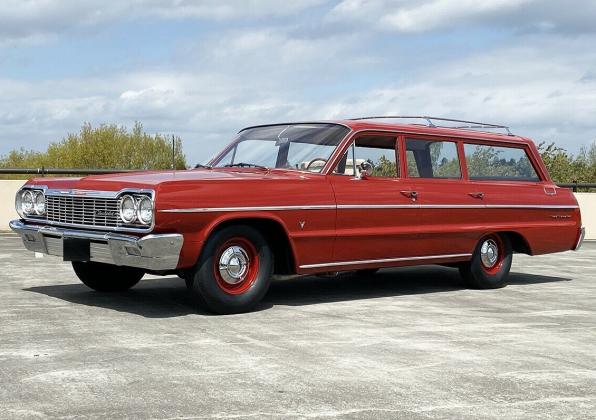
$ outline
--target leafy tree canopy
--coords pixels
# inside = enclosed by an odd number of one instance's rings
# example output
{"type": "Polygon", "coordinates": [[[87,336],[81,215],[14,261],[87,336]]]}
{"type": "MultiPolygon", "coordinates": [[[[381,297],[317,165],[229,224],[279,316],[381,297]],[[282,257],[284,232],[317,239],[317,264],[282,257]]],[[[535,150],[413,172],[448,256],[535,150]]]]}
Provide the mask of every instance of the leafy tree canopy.
{"type": "Polygon", "coordinates": [[[566,183],[572,182],[589,183],[596,183],[596,142],[593,142],[589,147],[583,146],[578,154],[574,156],[554,143],[547,144],[543,141],[538,147],[544,162],[553,180],[557,182],[566,183]]]}
{"type": "MultiPolygon", "coordinates": [[[[0,167],[7,168],[45,168],[136,169],[144,170],[153,169],[169,169],[172,165],[172,138],[159,134],[151,135],[144,132],[142,124],[137,121],[130,132],[124,127],[113,124],[104,124],[94,128],[90,123],[84,123],[79,132],[75,134],[70,134],[60,141],[51,143],[46,152],[39,152],[21,149],[13,151],[0,159],[0,167]]],[[[186,165],[186,160],[182,150],[182,143],[180,137],[174,137],[175,147],[175,165],[177,169],[184,169],[186,165]]]]}

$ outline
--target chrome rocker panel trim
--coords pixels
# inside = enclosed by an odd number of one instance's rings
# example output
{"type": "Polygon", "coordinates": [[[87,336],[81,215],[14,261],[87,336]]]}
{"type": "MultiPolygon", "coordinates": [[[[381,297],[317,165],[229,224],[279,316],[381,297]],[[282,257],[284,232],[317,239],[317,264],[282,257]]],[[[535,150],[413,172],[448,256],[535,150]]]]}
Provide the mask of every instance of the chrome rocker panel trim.
{"type": "Polygon", "coordinates": [[[140,237],[119,234],[59,228],[55,227],[26,224],[19,220],[12,220],[9,225],[12,230],[21,236],[26,249],[34,252],[63,257],[63,238],[70,238],[87,239],[91,241],[91,261],[122,266],[134,267],[152,271],[160,271],[173,270],[177,267],[184,240],[182,234],[152,234],[140,237]]]}
{"type": "Polygon", "coordinates": [[[460,254],[447,254],[439,255],[419,256],[405,257],[381,259],[362,260],[334,262],[303,265],[300,266],[301,269],[308,269],[330,267],[335,267],[359,265],[377,264],[401,262],[442,259],[465,258],[473,256],[472,254],[466,253],[460,254]]]}

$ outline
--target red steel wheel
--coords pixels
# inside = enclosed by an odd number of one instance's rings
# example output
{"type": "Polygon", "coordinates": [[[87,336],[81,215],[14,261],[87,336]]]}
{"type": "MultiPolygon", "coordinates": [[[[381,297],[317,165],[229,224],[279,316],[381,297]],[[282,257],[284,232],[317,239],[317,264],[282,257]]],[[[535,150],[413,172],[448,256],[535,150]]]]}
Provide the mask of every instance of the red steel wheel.
{"type": "Polygon", "coordinates": [[[262,233],[254,227],[240,224],[227,226],[217,230],[207,239],[197,263],[193,269],[188,270],[187,281],[187,286],[199,304],[218,314],[228,314],[246,312],[251,310],[262,300],[270,285],[274,262],[274,255],[268,242],[262,233]]]}
{"type": "Polygon", "coordinates": [[[499,272],[502,267],[505,255],[505,250],[503,241],[499,235],[490,235],[481,241],[480,248],[480,260],[482,269],[490,275],[493,275],[499,272]]]}
{"type": "Polygon", "coordinates": [[[507,280],[512,262],[512,248],[508,237],[504,234],[493,233],[485,236],[478,243],[470,261],[459,266],[460,272],[467,285],[472,288],[487,289],[503,287],[507,280]]]}
{"type": "Polygon", "coordinates": [[[251,287],[255,280],[259,271],[259,256],[255,247],[250,241],[245,238],[239,237],[234,237],[221,245],[218,249],[213,260],[213,265],[214,273],[218,286],[225,292],[232,295],[242,294],[251,287]]]}

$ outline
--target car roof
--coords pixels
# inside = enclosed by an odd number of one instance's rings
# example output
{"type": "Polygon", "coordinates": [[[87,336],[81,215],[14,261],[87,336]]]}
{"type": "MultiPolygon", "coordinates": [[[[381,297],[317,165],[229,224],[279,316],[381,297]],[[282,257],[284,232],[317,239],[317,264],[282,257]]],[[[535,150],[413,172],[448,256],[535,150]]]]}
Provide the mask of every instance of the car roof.
{"type": "MultiPolygon", "coordinates": [[[[525,144],[533,142],[528,138],[512,134],[483,131],[478,129],[468,128],[453,128],[442,126],[432,126],[423,124],[382,121],[378,119],[341,119],[337,120],[328,120],[300,121],[257,125],[244,128],[241,131],[254,128],[281,125],[318,124],[333,124],[345,126],[353,132],[366,131],[394,131],[407,134],[437,136],[438,137],[451,137],[474,140],[483,140],[510,143],[525,144]]],[[[506,128],[503,126],[495,126],[495,128],[506,128]]]]}

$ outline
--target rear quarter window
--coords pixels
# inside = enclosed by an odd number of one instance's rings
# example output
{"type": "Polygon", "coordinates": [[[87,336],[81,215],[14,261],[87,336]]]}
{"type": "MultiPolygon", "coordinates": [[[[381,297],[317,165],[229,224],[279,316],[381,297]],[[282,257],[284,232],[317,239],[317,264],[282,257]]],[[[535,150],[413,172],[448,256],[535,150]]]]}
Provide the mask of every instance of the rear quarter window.
{"type": "Polygon", "coordinates": [[[489,145],[471,144],[464,144],[464,148],[469,178],[473,180],[496,180],[519,181],[533,181],[535,182],[540,180],[529,158],[525,149],[509,147],[489,145]]]}

